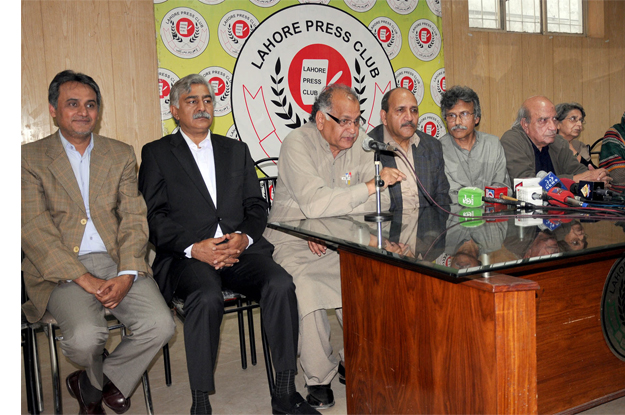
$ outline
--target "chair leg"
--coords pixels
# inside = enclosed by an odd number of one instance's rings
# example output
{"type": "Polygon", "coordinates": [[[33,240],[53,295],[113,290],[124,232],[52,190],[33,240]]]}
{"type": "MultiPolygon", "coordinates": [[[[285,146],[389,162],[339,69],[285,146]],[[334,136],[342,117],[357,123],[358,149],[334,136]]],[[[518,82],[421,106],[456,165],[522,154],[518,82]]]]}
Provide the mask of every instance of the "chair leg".
{"type": "Polygon", "coordinates": [[[170,387],[172,383],[171,370],[170,356],[168,344],[163,345],[163,356],[164,366],[165,376],[166,386],[170,387]]]}
{"type": "Polygon", "coordinates": [[[265,330],[261,312],[261,333],[263,348],[263,352],[265,361],[267,377],[271,396],[275,395],[274,394],[275,388],[275,383],[274,379],[273,368],[269,346],[267,336],[265,330]]]}
{"type": "Polygon", "coordinates": [[[37,377],[38,369],[36,362],[37,358],[36,349],[36,340],[34,336],[34,329],[28,325],[26,328],[22,329],[22,342],[26,388],[28,412],[31,414],[37,414],[41,413],[43,409],[41,406],[42,401],[39,397],[39,393],[38,384],[40,384],[37,377]]]}
{"type": "Polygon", "coordinates": [[[62,398],[61,387],[57,348],[56,343],[55,328],[53,324],[48,324],[48,337],[50,353],[50,361],[54,402],[54,414],[62,414],[62,398]]]}
{"type": "MultiPolygon", "coordinates": [[[[240,342],[241,360],[242,368],[245,369],[247,368],[247,359],[245,341],[244,322],[243,315],[243,311],[238,311],[237,314],[238,319],[239,335],[240,342]]],[[[237,300],[237,307],[241,308],[242,302],[239,297],[237,300]]]]}
{"type": "Polygon", "coordinates": [[[44,407],[43,390],[41,373],[41,369],[38,350],[38,344],[35,329],[31,327],[30,335],[32,344],[33,358],[34,379],[37,393],[36,397],[39,411],[43,413],[44,407]]]}
{"type": "MultiPolygon", "coordinates": [[[[253,318],[253,309],[248,309],[247,311],[248,323],[250,343],[250,352],[252,365],[256,365],[257,363],[256,347],[255,340],[255,334],[253,318]]],[[[251,301],[249,299],[245,301],[247,306],[251,305],[251,301]]]]}
{"type": "Polygon", "coordinates": [[[147,369],[142,376],[142,381],[147,413],[149,415],[153,415],[153,406],[149,381],[148,374],[147,369]]]}

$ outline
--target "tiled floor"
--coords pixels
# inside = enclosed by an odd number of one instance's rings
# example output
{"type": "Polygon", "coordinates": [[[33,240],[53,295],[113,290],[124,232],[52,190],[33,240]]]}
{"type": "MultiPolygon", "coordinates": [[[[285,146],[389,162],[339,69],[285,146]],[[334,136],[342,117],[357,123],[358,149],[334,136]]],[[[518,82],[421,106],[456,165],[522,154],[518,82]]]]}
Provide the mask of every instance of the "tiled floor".
{"type": "MultiPolygon", "coordinates": [[[[260,317],[255,309],[255,320],[258,363],[253,367],[249,361],[249,342],[248,344],[248,367],[245,371],[241,367],[237,320],[235,315],[229,314],[224,317],[217,368],[215,372],[217,391],[210,399],[215,414],[271,414],[270,399],[260,339],[260,317]]],[[[158,354],[149,371],[150,384],[153,397],[154,413],[159,414],[188,414],[191,402],[188,381],[181,322],[176,319],[177,330],[170,344],[173,384],[169,387],[165,386],[162,352],[158,354]]],[[[42,379],[44,390],[44,414],[53,414],[52,393],[47,340],[42,332],[38,338],[42,379]]],[[[79,412],[76,400],[70,397],[64,383],[65,377],[77,368],[61,354],[59,358],[62,383],[64,413],[70,414],[79,412]]],[[[336,402],[335,406],[323,411],[324,415],[346,414],[345,387],[335,378],[332,383],[336,402]]],[[[625,397],[584,412],[588,414],[625,414],[625,397]]],[[[145,414],[146,410],[141,385],[132,396],[132,405],[127,414],[145,414]]],[[[335,317],[331,315],[330,320],[334,335],[332,342],[337,353],[342,344],[342,333],[335,317]]],[[[304,383],[300,373],[296,380],[297,390],[305,396],[304,383]]],[[[27,413],[24,386],[24,380],[22,374],[22,413],[27,413]]],[[[110,346],[111,350],[119,340],[119,334],[115,333],[112,337],[110,346]]],[[[108,409],[108,414],[115,413],[108,409]]]]}

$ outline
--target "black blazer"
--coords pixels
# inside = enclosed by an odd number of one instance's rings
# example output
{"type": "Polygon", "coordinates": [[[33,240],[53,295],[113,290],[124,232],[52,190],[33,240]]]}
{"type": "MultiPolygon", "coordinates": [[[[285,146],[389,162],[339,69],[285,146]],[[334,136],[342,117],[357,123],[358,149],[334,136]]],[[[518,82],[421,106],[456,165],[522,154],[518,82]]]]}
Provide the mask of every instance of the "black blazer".
{"type": "Polygon", "coordinates": [[[139,188],[145,199],[148,208],[149,240],[156,248],[156,256],[153,266],[154,276],[167,302],[171,301],[179,276],[167,275],[172,260],[185,258],[184,249],[197,242],[214,237],[218,223],[224,234],[239,231],[252,237],[255,243],[241,255],[260,253],[271,255],[274,247],[262,237],[267,221],[267,205],[261,194],[259,183],[248,147],[245,143],[211,133],[215,164],[217,207],[213,202],[192,154],[182,135],[178,132],[145,145],[142,150],[142,161],[139,173],[139,188]]]}
{"type": "MultiPolygon", "coordinates": [[[[452,202],[449,193],[450,186],[447,177],[445,173],[442,146],[439,140],[418,130],[416,132],[420,139],[419,147],[412,146],[415,172],[420,181],[427,191],[438,204],[443,205],[448,205],[452,202]]],[[[388,187],[391,198],[391,211],[401,210],[403,206],[401,191],[401,181],[388,187]]],[[[397,168],[394,154],[389,152],[380,152],[380,161],[384,167],[388,167],[397,168]]],[[[380,142],[384,142],[384,125],[380,124],[368,133],[369,136],[380,142]]],[[[420,187],[419,190],[419,207],[433,206],[429,199],[428,200],[420,187]]],[[[410,172],[403,172],[406,174],[413,174],[410,172]]]]}

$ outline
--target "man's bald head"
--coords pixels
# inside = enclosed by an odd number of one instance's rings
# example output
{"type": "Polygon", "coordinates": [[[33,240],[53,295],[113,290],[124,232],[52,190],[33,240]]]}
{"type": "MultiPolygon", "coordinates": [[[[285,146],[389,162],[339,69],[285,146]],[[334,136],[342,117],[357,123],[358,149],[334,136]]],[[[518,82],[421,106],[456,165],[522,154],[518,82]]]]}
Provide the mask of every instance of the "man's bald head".
{"type": "Polygon", "coordinates": [[[534,96],[525,100],[518,113],[517,119],[515,123],[521,126],[532,142],[540,149],[552,143],[555,139],[557,132],[557,127],[556,112],[554,104],[547,98],[543,96],[534,96]]]}

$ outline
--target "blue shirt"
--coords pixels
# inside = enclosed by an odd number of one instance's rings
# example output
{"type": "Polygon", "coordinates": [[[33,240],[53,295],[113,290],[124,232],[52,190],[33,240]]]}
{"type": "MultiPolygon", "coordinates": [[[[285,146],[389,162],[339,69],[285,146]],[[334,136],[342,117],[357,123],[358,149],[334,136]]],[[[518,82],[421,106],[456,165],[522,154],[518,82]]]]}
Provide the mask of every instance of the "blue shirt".
{"type": "MultiPolygon", "coordinates": [[[[78,255],[83,255],[96,252],[107,252],[106,247],[95,226],[91,218],[90,212],[89,197],[90,163],[90,158],[94,145],[94,139],[92,134],[88,147],[82,155],[62,134],[59,129],[59,135],[64,149],[68,157],[78,185],[79,189],[81,193],[87,215],[87,222],[81,243],[78,255]]],[[[130,274],[137,276],[139,272],[126,270],[118,273],[118,275],[130,274]]]]}

